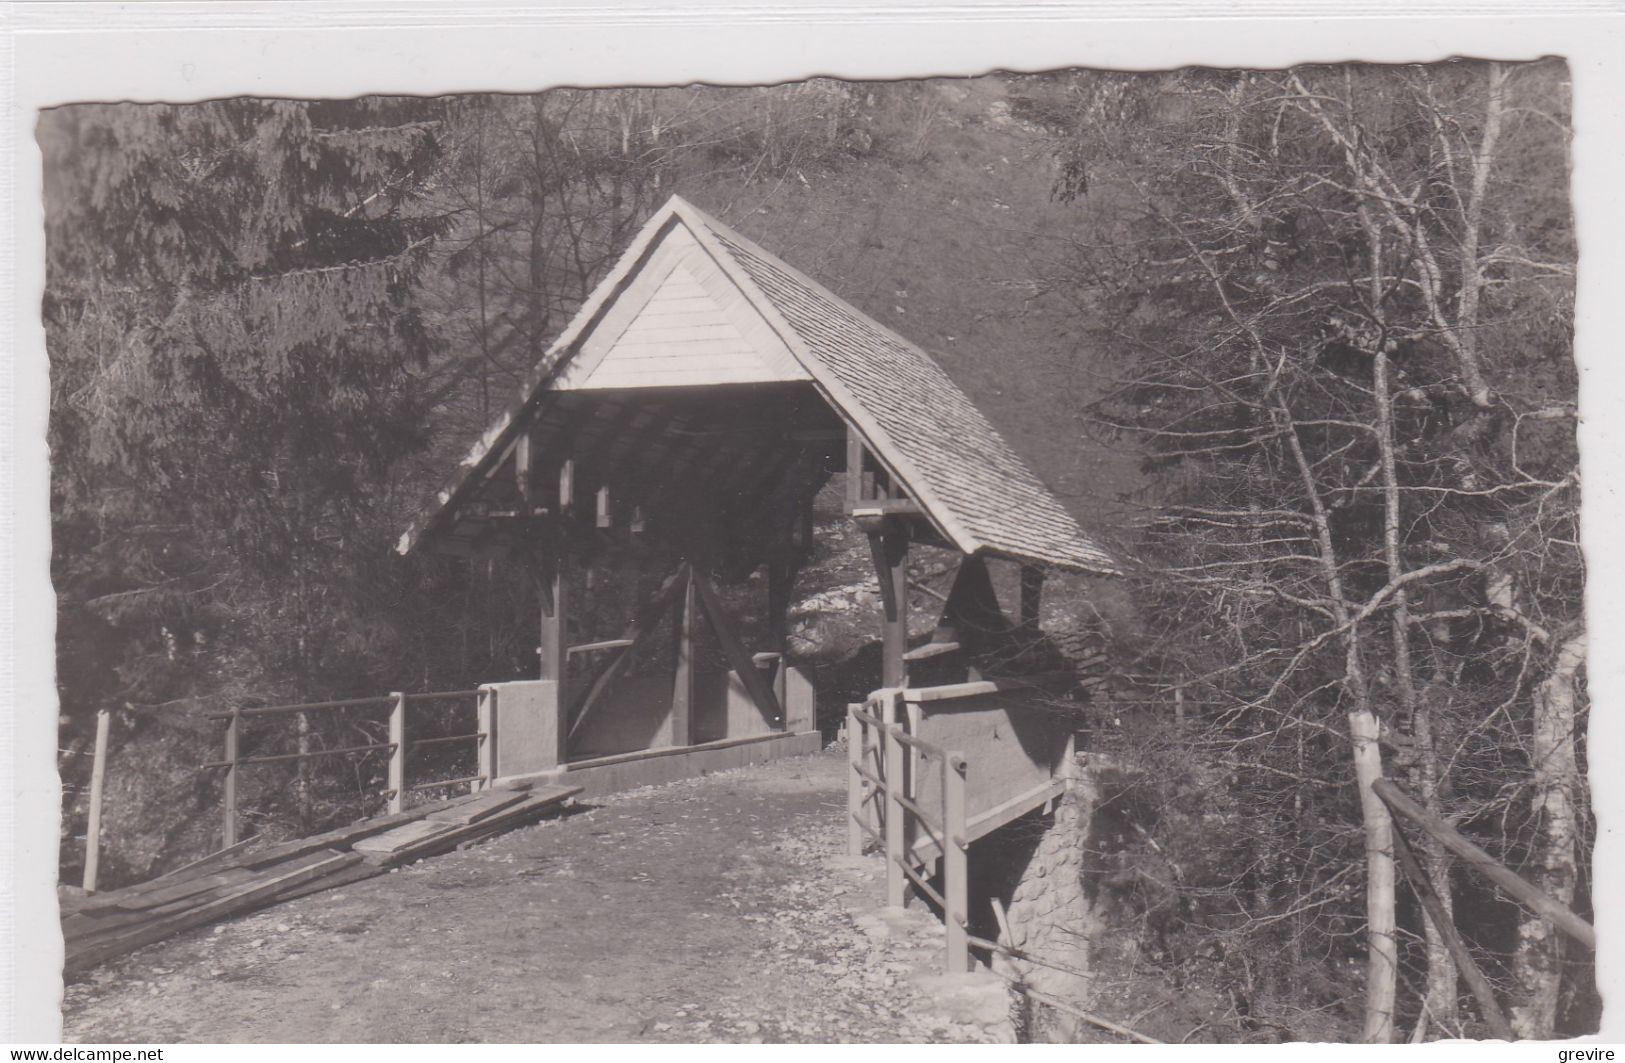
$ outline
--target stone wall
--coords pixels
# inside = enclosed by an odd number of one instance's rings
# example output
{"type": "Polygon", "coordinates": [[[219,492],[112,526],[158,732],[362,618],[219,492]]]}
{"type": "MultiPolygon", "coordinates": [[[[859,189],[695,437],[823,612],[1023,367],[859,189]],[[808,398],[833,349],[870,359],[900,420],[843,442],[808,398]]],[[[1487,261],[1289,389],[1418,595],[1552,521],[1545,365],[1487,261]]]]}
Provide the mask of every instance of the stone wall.
{"type": "MultiPolygon", "coordinates": [[[[1096,804],[1088,773],[1081,770],[1047,826],[1031,843],[1031,854],[1014,885],[1007,908],[1010,944],[1031,956],[1081,972],[1090,972],[1090,941],[1097,928],[1081,879],[1089,812],[1096,804]]],[[[1091,987],[1087,977],[1001,956],[996,958],[996,969],[1043,994],[1086,1007],[1091,987]]],[[[1067,1044],[1081,1039],[1077,1019],[1041,1004],[1032,1004],[1018,1019],[1026,1040],[1067,1044]]]]}

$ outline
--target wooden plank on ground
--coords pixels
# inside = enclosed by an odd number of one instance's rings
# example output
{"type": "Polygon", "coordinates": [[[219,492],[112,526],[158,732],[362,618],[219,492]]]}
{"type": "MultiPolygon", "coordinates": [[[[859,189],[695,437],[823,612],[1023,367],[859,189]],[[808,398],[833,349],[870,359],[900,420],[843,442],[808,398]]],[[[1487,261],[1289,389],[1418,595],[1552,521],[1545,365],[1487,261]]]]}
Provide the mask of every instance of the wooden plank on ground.
{"type": "Polygon", "coordinates": [[[62,920],[62,931],[65,941],[78,942],[113,934],[130,927],[156,922],[199,906],[236,891],[257,880],[265,873],[240,870],[229,876],[221,876],[206,883],[188,883],[198,887],[184,894],[144,898],[141,906],[102,909],[92,912],[75,913],[62,920]]]}
{"type": "Polygon", "coordinates": [[[388,831],[356,841],[352,847],[354,851],[369,855],[389,854],[412,844],[456,829],[456,825],[437,822],[426,818],[396,827],[388,831]]]}
{"type": "Polygon", "coordinates": [[[477,800],[465,802],[433,813],[427,817],[429,821],[452,824],[467,825],[487,818],[504,809],[525,799],[526,793],[518,791],[506,791],[481,795],[477,800]]]}
{"type": "Polygon", "coordinates": [[[367,862],[363,860],[324,876],[277,894],[275,898],[276,903],[282,903],[315,893],[347,885],[386,873],[390,869],[386,866],[367,862]]]}
{"type": "MultiPolygon", "coordinates": [[[[465,795],[445,802],[428,803],[401,813],[365,819],[315,835],[280,843],[250,852],[243,851],[254,839],[249,839],[148,881],[90,896],[67,899],[60,904],[64,916],[80,913],[93,915],[102,911],[144,909],[166,901],[149,902],[146,898],[155,891],[169,891],[179,883],[192,882],[238,868],[262,870],[323,849],[347,849],[356,841],[481,799],[485,795],[465,795]]],[[[220,883],[210,882],[199,886],[194,892],[203,892],[217,887],[220,883]]]]}
{"type": "Polygon", "coordinates": [[[98,940],[87,948],[67,948],[63,969],[70,972],[79,971],[184,931],[260,906],[280,893],[300,884],[323,877],[361,860],[358,854],[324,851],[296,859],[292,865],[273,874],[259,877],[250,884],[177,915],[150,923],[98,940]]]}
{"type": "Polygon", "coordinates": [[[78,914],[92,917],[103,912],[152,909],[191,896],[208,892],[221,888],[239,885],[253,877],[253,872],[242,868],[226,868],[209,874],[188,878],[175,883],[160,885],[124,894],[116,903],[83,910],[78,914]]]}
{"type": "Polygon", "coordinates": [[[451,825],[445,830],[384,852],[365,854],[369,860],[400,864],[450,851],[465,841],[486,837],[515,828],[550,811],[581,790],[579,786],[543,786],[535,789],[526,799],[483,820],[466,826],[451,825]]]}
{"type": "Polygon", "coordinates": [[[92,913],[106,909],[124,909],[143,906],[137,900],[150,892],[169,888],[181,883],[220,873],[237,865],[245,847],[256,839],[249,839],[232,846],[215,852],[199,860],[148,880],[118,889],[76,899],[61,906],[64,913],[81,912],[92,913]]]}
{"type": "Polygon", "coordinates": [[[75,913],[63,919],[61,925],[64,942],[70,944],[114,933],[128,927],[148,923],[159,917],[149,910],[104,909],[95,913],[75,913]]]}
{"type": "Polygon", "coordinates": [[[259,841],[259,834],[224,848],[217,850],[209,855],[156,877],[152,882],[176,882],[193,875],[205,873],[211,869],[225,866],[234,862],[236,858],[252,845],[259,841]]]}
{"type": "Polygon", "coordinates": [[[357,821],[348,825],[305,838],[292,840],[248,855],[239,861],[242,866],[256,868],[267,867],[304,854],[326,848],[353,848],[356,842],[426,818],[432,815],[464,804],[477,799],[480,795],[464,795],[448,801],[428,803],[397,813],[357,821]]]}

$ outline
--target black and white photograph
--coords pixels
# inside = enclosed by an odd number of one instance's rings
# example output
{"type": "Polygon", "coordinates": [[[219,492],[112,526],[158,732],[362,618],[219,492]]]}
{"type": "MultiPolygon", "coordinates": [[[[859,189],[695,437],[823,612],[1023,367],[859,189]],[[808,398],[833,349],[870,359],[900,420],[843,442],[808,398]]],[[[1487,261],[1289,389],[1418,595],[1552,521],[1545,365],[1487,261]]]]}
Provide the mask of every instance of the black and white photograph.
{"type": "Polygon", "coordinates": [[[1232,1044],[1569,1040],[1603,1028],[1597,928],[1610,917],[1592,858],[1607,817],[1594,803],[1587,561],[1582,545],[1581,366],[1576,357],[1575,73],[1568,58],[1482,55],[1261,65],[983,67],[976,75],[580,84],[443,92],[73,99],[32,115],[43,208],[43,298],[15,309],[42,326],[48,377],[49,566],[59,793],[55,871],[63,1044],[501,1043],[1232,1044]]]}

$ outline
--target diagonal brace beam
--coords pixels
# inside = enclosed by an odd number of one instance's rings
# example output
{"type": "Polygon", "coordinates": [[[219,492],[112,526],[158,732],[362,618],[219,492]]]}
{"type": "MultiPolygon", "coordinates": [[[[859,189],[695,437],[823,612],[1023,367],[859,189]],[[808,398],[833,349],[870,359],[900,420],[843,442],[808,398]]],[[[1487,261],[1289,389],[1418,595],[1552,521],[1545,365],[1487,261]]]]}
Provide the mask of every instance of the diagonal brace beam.
{"type": "Polygon", "coordinates": [[[651,632],[657,628],[661,618],[674,604],[690,570],[690,565],[685,561],[663,581],[659,589],[646,603],[626,629],[621,640],[627,644],[612,651],[610,659],[602,666],[574,712],[567,737],[573,738],[593,712],[601,703],[616,678],[651,632]]]}
{"type": "Polygon", "coordinates": [[[757,668],[752,657],[729,625],[716,591],[707,578],[695,572],[695,584],[701,609],[714,632],[731,668],[738,674],[752,700],[767,719],[775,721],[783,720],[783,713],[771,685],[757,668]]]}

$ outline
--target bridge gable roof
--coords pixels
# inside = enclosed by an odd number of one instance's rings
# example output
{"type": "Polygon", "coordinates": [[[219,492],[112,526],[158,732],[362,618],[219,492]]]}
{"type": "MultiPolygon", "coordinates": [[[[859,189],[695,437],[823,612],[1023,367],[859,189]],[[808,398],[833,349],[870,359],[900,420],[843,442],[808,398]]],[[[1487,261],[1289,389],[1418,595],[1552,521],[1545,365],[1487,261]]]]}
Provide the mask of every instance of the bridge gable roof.
{"type": "Polygon", "coordinates": [[[682,387],[761,381],[810,380],[949,541],[966,555],[981,552],[1063,569],[1117,574],[1115,559],[1086,533],[932,357],[753,242],[676,196],[653,216],[547,352],[515,403],[474,445],[429,512],[402,536],[398,549],[404,554],[432,534],[465,495],[506,456],[528,419],[549,393],[614,387],[636,380],[682,387]],[[656,346],[637,337],[666,342],[660,353],[685,350],[692,356],[651,358],[656,346]]]}

